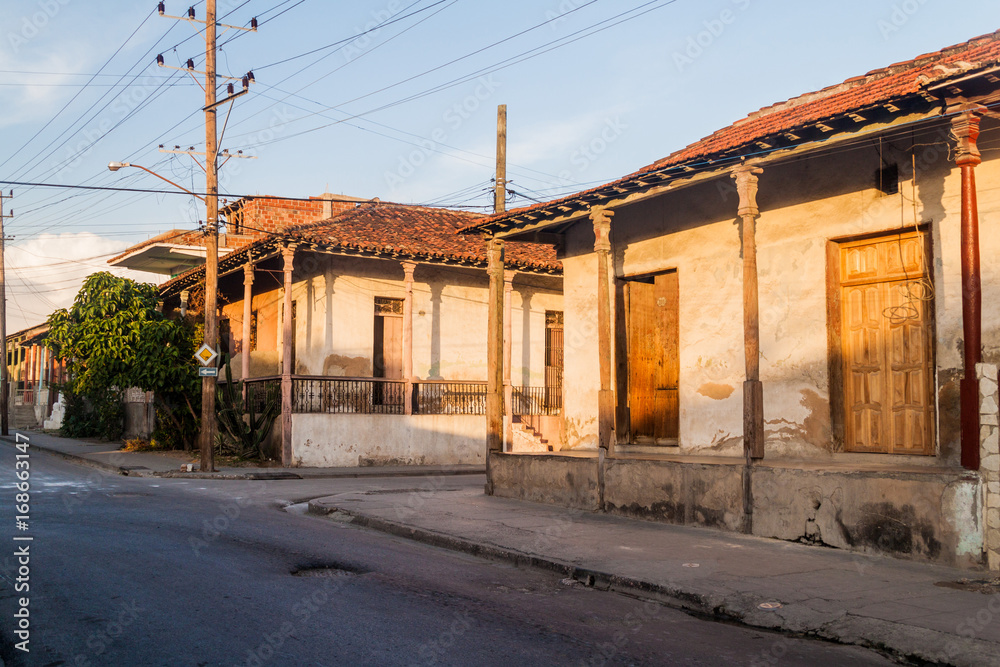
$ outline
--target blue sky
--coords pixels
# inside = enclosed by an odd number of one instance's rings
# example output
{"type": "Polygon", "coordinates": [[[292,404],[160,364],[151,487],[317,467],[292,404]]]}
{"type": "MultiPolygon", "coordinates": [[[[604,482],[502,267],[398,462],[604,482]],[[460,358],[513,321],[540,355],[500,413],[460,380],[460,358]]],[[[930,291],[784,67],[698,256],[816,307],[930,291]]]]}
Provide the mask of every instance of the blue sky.
{"type": "MultiPolygon", "coordinates": [[[[761,107],[1000,28],[1000,4],[985,1],[875,0],[826,3],[755,0],[512,0],[498,4],[463,0],[391,0],[335,2],[316,0],[219,0],[221,21],[241,26],[259,16],[259,32],[221,35],[220,72],[238,77],[253,69],[257,83],[233,105],[222,146],[258,158],[230,161],[222,171],[222,192],[302,197],[330,192],[383,200],[487,208],[495,147],[496,105],[508,105],[508,173],[517,206],[611,180],[642,167],[761,107]]],[[[62,0],[4,0],[0,16],[0,180],[171,189],[138,169],[108,172],[108,161],[126,160],[147,166],[192,190],[204,189],[204,173],[188,156],[159,153],[158,144],[203,150],[203,91],[187,74],[154,66],[157,52],[172,66],[192,58],[201,70],[205,42],[190,24],[157,16],[154,2],[62,0]]],[[[69,304],[83,275],[104,267],[105,255],[172,228],[195,228],[205,213],[190,197],[15,186],[8,258],[11,330],[40,321],[55,307],[69,304]]],[[[167,14],[186,14],[188,4],[166,2],[167,14]]],[[[204,19],[204,1],[195,5],[196,17],[204,19]]]]}

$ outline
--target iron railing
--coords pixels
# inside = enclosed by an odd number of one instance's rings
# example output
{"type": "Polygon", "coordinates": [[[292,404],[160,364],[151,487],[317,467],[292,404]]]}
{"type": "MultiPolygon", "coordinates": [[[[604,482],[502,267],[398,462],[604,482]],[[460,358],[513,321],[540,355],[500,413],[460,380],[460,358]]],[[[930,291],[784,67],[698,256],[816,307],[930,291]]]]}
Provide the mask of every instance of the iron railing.
{"type": "MultiPolygon", "coordinates": [[[[412,414],[429,415],[486,415],[487,383],[477,381],[418,381],[409,385],[412,392],[407,398],[407,382],[378,378],[292,376],[292,412],[299,414],[309,413],[404,414],[406,400],[412,401],[412,414]]],[[[558,415],[562,407],[562,387],[542,387],[520,386],[511,388],[511,413],[521,416],[546,415],[558,415]]],[[[248,404],[252,401],[256,411],[262,411],[269,387],[280,388],[281,377],[252,378],[246,382],[248,404]]]]}
{"type": "Polygon", "coordinates": [[[405,382],[375,378],[308,377],[298,376],[293,378],[293,413],[345,413],[368,414],[404,414],[405,382]]]}
{"type": "Polygon", "coordinates": [[[245,385],[246,394],[245,405],[247,409],[252,405],[255,413],[260,414],[265,408],[267,397],[271,392],[278,397],[279,402],[281,396],[280,391],[281,381],[280,377],[275,377],[256,378],[250,378],[245,381],[245,385]]]}
{"type": "Polygon", "coordinates": [[[415,383],[415,414],[448,414],[485,415],[486,407],[487,384],[483,382],[428,381],[415,383]]]}
{"type": "Polygon", "coordinates": [[[538,415],[543,416],[558,415],[562,407],[562,387],[538,387],[522,386],[512,388],[512,414],[520,416],[538,415]]]}

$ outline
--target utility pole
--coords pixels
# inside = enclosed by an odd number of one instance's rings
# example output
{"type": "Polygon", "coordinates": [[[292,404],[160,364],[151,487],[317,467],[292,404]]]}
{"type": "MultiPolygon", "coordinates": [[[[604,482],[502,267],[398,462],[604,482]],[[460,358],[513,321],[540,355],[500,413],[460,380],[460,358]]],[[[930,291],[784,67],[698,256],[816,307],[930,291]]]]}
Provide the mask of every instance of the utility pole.
{"type": "MultiPolygon", "coordinates": [[[[3,205],[4,195],[0,191],[0,338],[3,342],[3,358],[0,364],[0,434],[5,436],[9,435],[9,389],[6,322],[5,274],[4,270],[5,264],[4,253],[6,239],[3,226],[4,218],[13,218],[13,211],[5,216],[3,212],[3,205]]],[[[8,198],[13,198],[13,190],[11,190],[8,198]]]]}
{"type": "MultiPolygon", "coordinates": [[[[207,210],[206,237],[205,307],[204,344],[214,351],[218,352],[218,180],[219,158],[216,108],[248,92],[249,83],[254,81],[252,71],[242,77],[243,91],[234,92],[233,85],[229,84],[227,97],[217,100],[218,79],[216,70],[217,28],[221,24],[226,29],[257,31],[257,19],[253,18],[250,29],[217,23],[216,0],[207,0],[205,21],[196,20],[194,7],[189,8],[187,17],[167,16],[162,1],[158,7],[160,15],[192,23],[205,23],[206,67],[204,73],[206,147],[204,155],[207,180],[205,201],[207,210]]],[[[215,416],[217,376],[205,376],[202,380],[202,416],[199,436],[200,468],[201,472],[214,472],[214,445],[217,429],[215,416]]],[[[186,71],[193,77],[194,65],[189,59],[186,68],[171,68],[186,71]]],[[[165,67],[163,56],[159,55],[157,59],[158,66],[165,67]]],[[[233,157],[226,152],[226,159],[233,157]]]]}
{"type": "Polygon", "coordinates": [[[496,174],[495,179],[494,212],[498,214],[505,212],[506,187],[506,146],[507,124],[507,105],[498,105],[497,124],[496,174]]]}
{"type": "MultiPolygon", "coordinates": [[[[207,0],[206,19],[206,64],[205,97],[206,152],[205,161],[207,180],[206,198],[207,218],[204,342],[215,351],[218,347],[218,325],[217,302],[218,271],[218,153],[215,103],[216,99],[216,0],[207,0]]],[[[200,471],[214,472],[214,444],[217,428],[215,416],[216,406],[216,377],[208,376],[202,379],[202,415],[200,437],[200,471]]]]}

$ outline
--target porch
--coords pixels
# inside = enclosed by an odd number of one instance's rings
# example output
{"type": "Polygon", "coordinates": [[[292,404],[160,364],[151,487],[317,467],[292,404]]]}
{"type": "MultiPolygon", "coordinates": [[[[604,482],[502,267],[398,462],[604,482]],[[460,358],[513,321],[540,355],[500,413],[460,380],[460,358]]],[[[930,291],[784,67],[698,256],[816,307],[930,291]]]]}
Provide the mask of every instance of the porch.
{"type": "MultiPolygon", "coordinates": [[[[291,462],[294,467],[329,467],[407,465],[482,464],[486,461],[481,439],[486,429],[487,382],[474,381],[424,380],[413,381],[368,377],[292,375],[291,380],[291,462]]],[[[562,390],[551,386],[511,386],[507,424],[508,452],[552,451],[546,437],[559,438],[562,390]]],[[[280,393],[282,376],[250,378],[246,383],[248,401],[260,411],[269,392],[280,393]]],[[[280,456],[281,430],[279,417],[268,441],[275,457],[280,456]]]]}

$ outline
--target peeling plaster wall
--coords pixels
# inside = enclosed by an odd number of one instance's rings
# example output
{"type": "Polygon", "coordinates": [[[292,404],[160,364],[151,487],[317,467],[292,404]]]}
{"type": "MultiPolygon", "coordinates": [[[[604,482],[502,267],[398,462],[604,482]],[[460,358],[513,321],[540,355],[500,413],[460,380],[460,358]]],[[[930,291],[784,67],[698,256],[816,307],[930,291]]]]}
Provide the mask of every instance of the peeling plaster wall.
{"type": "Polygon", "coordinates": [[[980,473],[984,484],[983,497],[983,508],[985,516],[985,549],[987,564],[990,570],[996,571],[1000,570],[1000,432],[1000,407],[1000,390],[998,390],[998,364],[979,364],[977,369],[980,389],[981,458],[980,473]]]}
{"type": "Polygon", "coordinates": [[[294,414],[292,428],[292,446],[294,465],[308,467],[348,467],[409,465],[484,464],[485,450],[482,443],[486,427],[485,417],[466,415],[416,415],[294,414]]]}
{"type": "MultiPolygon", "coordinates": [[[[958,380],[961,376],[962,316],[960,270],[960,171],[949,161],[947,128],[941,128],[916,149],[916,211],[914,207],[909,146],[874,142],[872,150],[842,151],[830,156],[797,158],[778,166],[764,166],[758,197],[761,213],[757,226],[761,356],[767,457],[868,462],[875,458],[908,465],[959,465],[958,380]],[[835,439],[831,414],[826,292],[827,240],[897,230],[903,223],[912,229],[914,219],[931,224],[936,338],[937,457],[908,457],[842,453],[835,439]],[[873,187],[880,160],[900,165],[900,192],[886,196],[873,187]]],[[[741,242],[737,195],[730,179],[721,178],[617,209],[611,231],[616,277],[678,270],[680,298],[680,453],[734,456],[742,452],[742,385],[744,374],[741,242]]],[[[589,221],[582,221],[568,233],[564,261],[567,337],[581,331],[579,346],[567,346],[566,385],[576,389],[566,395],[565,412],[568,447],[593,447],[596,440],[598,365],[596,345],[596,264],[589,221]]],[[[1000,160],[987,153],[977,172],[982,255],[984,361],[1000,363],[1000,263],[990,260],[1000,255],[1000,188],[1000,160]]],[[[997,125],[985,120],[984,133],[997,125]]]]}
{"type": "Polygon", "coordinates": [[[890,471],[833,471],[764,465],[755,466],[752,479],[754,504],[753,531],[755,535],[918,560],[934,561],[961,567],[975,567],[982,563],[982,523],[979,508],[979,485],[976,473],[954,474],[924,472],[902,473],[890,471]]]}
{"type": "Polygon", "coordinates": [[[593,252],[594,238],[593,229],[589,222],[583,222],[573,227],[566,235],[564,265],[564,405],[563,409],[565,438],[564,449],[597,450],[597,423],[598,395],[600,387],[597,333],[597,259],[593,252]]]}

